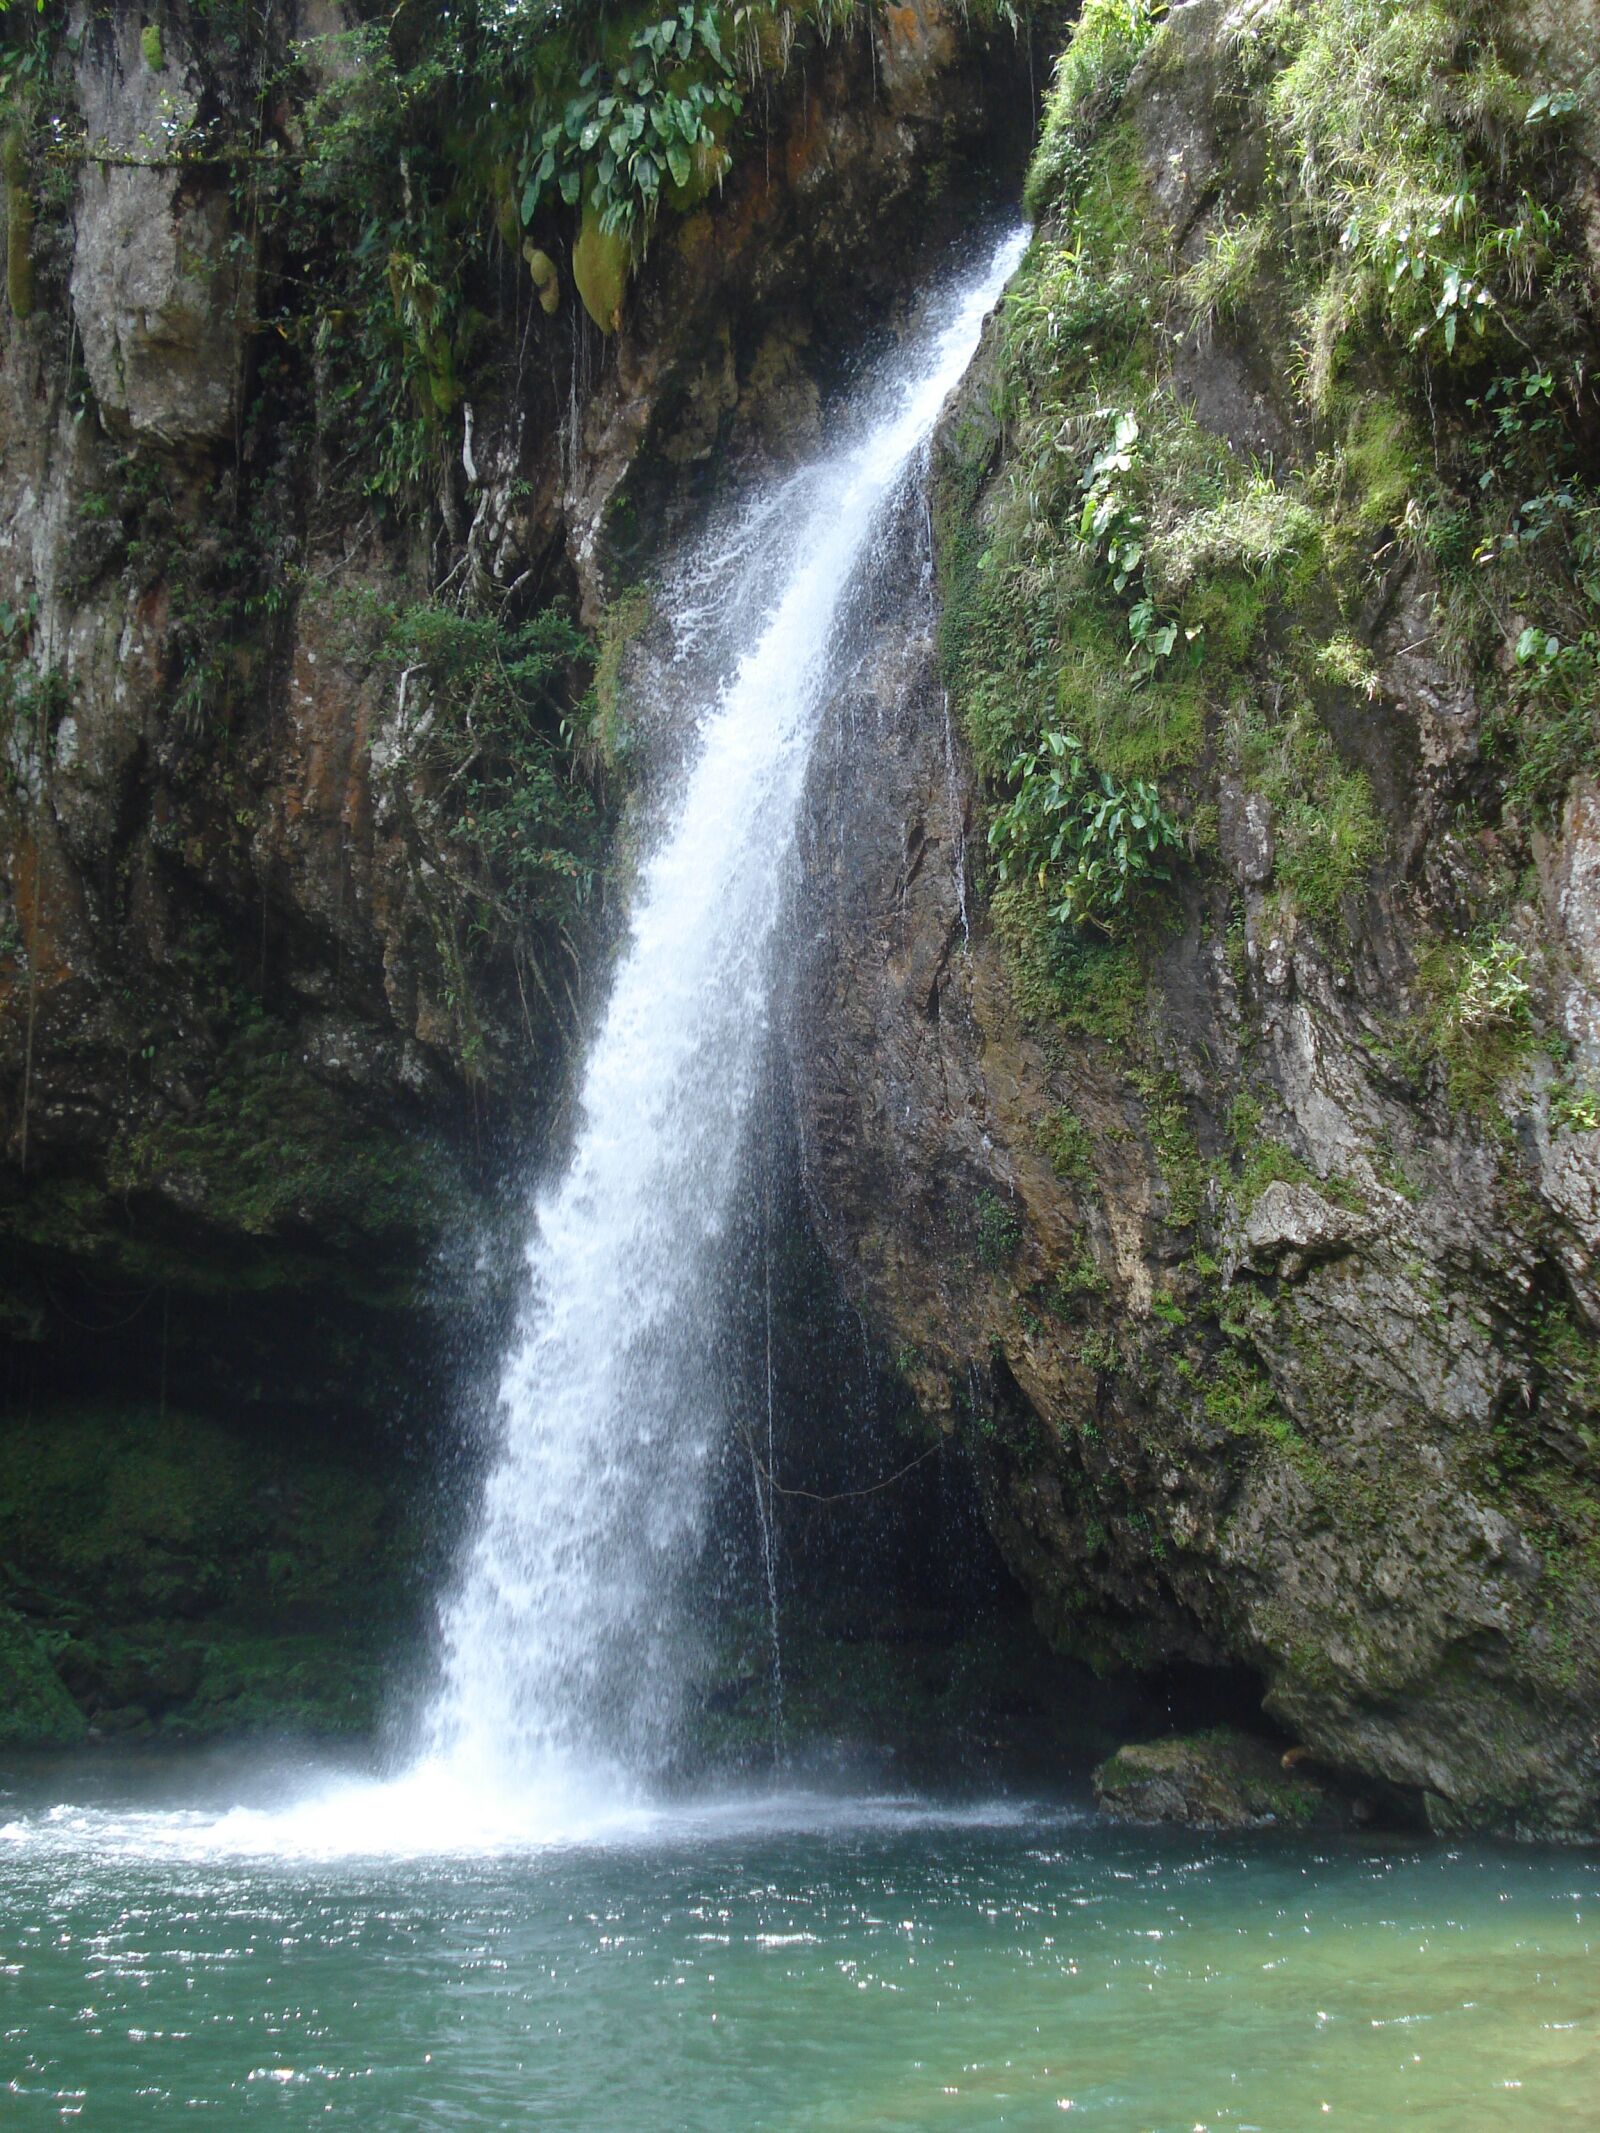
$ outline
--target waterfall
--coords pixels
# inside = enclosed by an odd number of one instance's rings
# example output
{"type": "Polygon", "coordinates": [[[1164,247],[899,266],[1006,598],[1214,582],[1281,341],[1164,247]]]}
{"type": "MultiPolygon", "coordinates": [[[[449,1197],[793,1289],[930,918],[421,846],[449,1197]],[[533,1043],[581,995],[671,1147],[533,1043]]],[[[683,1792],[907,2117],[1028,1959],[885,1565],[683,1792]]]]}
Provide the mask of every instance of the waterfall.
{"type": "Polygon", "coordinates": [[[624,1789],[647,1782],[672,1749],[685,1664],[684,1575],[698,1553],[723,1422],[710,1350],[719,1266],[769,1018],[773,947],[812,739],[828,701],[844,604],[870,573],[888,510],[916,467],[945,399],[972,356],[983,318],[1021,255],[1016,233],[929,306],[929,321],[854,398],[816,462],[767,486],[663,578],[656,605],[674,648],[662,684],[675,703],[699,707],[635,892],[631,926],[582,1069],[573,1142],[564,1172],[535,1195],[527,1238],[528,1296],[500,1380],[499,1435],[471,1544],[442,1610],[442,1679],[427,1725],[427,1761],[469,1787],[624,1789]]]}

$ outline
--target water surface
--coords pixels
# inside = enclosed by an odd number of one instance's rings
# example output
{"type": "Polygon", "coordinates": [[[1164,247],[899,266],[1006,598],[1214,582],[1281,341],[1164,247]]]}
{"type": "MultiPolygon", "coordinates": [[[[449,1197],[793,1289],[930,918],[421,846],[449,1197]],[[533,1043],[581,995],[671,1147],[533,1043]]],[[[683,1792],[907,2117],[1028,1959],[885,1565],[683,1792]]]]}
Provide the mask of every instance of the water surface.
{"type": "Polygon", "coordinates": [[[588,1841],[451,1852],[448,1827],[434,1831],[435,1853],[320,1853],[299,1811],[236,1819],[118,1802],[47,1809],[12,1794],[0,1854],[0,2124],[23,2129],[71,2124],[119,2133],[186,2114],[219,2126],[495,2129],[812,2133],[1085,2125],[1111,2130],[1593,2127],[1600,2097],[1600,1862],[1593,1855],[1379,1841],[1227,1840],[1112,1831],[1069,1809],[770,1798],[641,1811],[588,1841]]]}

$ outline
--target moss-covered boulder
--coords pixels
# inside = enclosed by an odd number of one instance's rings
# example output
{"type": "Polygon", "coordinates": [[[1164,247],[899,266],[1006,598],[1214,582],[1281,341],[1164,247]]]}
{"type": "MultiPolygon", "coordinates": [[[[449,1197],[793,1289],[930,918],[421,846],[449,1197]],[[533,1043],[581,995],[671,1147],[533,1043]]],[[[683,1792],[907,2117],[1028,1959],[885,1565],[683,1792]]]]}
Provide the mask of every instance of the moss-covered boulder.
{"type": "Polygon", "coordinates": [[[1094,1787],[1100,1811],[1113,1820],[1144,1824],[1171,1823],[1200,1829],[1241,1830],[1280,1824],[1296,1828],[1340,1820],[1344,1811],[1329,1792],[1294,1766],[1293,1751],[1286,1757],[1266,1743],[1228,1728],[1124,1746],[1094,1771],[1094,1787]]]}

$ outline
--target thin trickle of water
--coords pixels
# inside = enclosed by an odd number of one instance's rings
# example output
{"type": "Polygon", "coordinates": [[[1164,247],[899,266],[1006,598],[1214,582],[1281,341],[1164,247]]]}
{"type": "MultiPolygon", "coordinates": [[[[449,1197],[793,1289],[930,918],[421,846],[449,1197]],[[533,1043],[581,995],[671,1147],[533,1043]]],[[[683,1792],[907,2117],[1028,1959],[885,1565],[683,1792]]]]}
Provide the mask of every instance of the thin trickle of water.
{"type": "Polygon", "coordinates": [[[672,1746],[688,1639],[677,1609],[684,1572],[701,1542],[710,1464],[724,1427],[710,1355],[719,1261],[769,1013],[769,962],[812,737],[828,697],[844,600],[872,559],[885,508],[916,464],[943,403],[974,351],[982,319],[1020,256],[1022,237],[1011,234],[935,311],[932,325],[867,392],[842,441],[818,462],[763,492],[667,580],[657,605],[676,638],[669,693],[700,710],[679,789],[641,876],[629,938],[583,1072],[574,1147],[565,1173],[536,1197],[527,1249],[530,1293],[501,1383],[502,1439],[463,1572],[442,1610],[444,1678],[429,1724],[428,1756],[464,1778],[514,1786],[582,1770],[585,1785],[649,1777],[672,1746]]]}
{"type": "Polygon", "coordinates": [[[776,1418],[771,1245],[772,1211],[770,1185],[764,1203],[762,1237],[764,1325],[765,1468],[751,1456],[755,1475],[757,1512],[767,1609],[771,1664],[770,1692],[772,1749],[774,1769],[783,1767],[783,1680],[779,1593],[777,1571],[776,1480],[776,1418]]]}

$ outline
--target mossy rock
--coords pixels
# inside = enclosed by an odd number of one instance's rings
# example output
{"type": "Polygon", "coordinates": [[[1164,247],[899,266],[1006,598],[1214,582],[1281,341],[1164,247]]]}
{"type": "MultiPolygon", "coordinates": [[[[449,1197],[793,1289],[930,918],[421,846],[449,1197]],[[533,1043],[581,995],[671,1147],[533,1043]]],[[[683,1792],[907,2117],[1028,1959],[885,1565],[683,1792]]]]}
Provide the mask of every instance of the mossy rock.
{"type": "Polygon", "coordinates": [[[587,312],[604,333],[610,334],[620,327],[622,304],[632,266],[632,250],[627,236],[604,230],[592,200],[585,204],[581,228],[572,253],[573,280],[587,312]]]}
{"type": "Polygon", "coordinates": [[[0,1605],[0,1749],[73,1747],[84,1738],[85,1722],[50,1661],[41,1639],[14,1610],[0,1605]]]}
{"type": "Polygon", "coordinates": [[[233,1739],[267,1735],[325,1738],[366,1738],[378,1725],[389,1677],[388,1654],[342,1635],[220,1635],[208,1645],[196,1690],[168,1725],[168,1733],[186,1739],[233,1739]]]}
{"type": "Polygon", "coordinates": [[[66,1595],[111,1623],[189,1620],[214,1609],[253,1606],[270,1615],[345,1616],[360,1597],[374,1614],[384,1611],[397,1570],[392,1498],[355,1454],[293,1441],[263,1442],[251,1431],[175,1412],[81,1408],[14,1422],[0,1430],[0,1559],[50,1592],[66,1595]]]}
{"type": "Polygon", "coordinates": [[[560,282],[558,269],[547,253],[529,243],[523,243],[522,254],[529,268],[531,280],[538,294],[542,311],[548,316],[554,315],[560,307],[560,282]]]}
{"type": "Polygon", "coordinates": [[[684,215],[703,202],[732,168],[732,155],[718,141],[700,142],[690,152],[690,175],[682,185],[670,180],[663,189],[664,202],[674,212],[684,215]]]}

